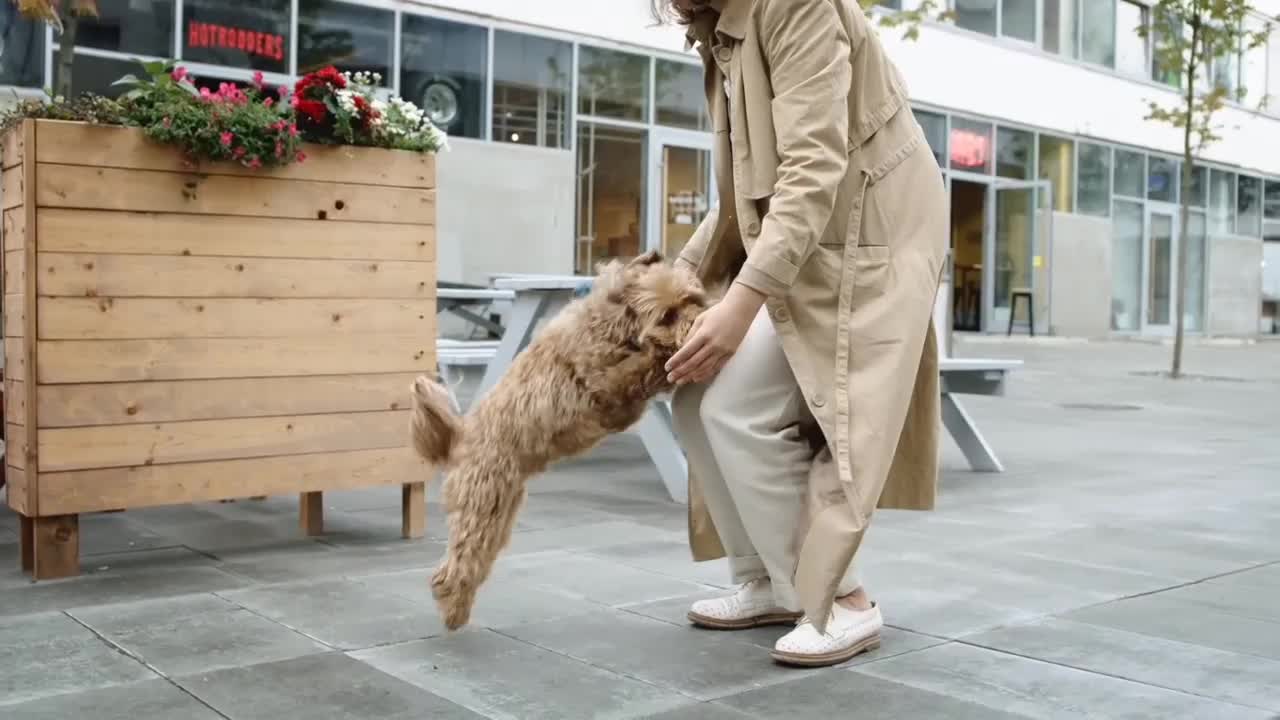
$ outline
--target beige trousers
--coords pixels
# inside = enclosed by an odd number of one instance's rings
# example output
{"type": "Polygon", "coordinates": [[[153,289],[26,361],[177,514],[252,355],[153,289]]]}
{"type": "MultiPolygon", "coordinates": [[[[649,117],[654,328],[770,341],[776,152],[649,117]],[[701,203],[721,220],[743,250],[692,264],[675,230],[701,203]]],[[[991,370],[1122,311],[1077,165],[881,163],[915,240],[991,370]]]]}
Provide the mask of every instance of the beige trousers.
{"type": "MultiPolygon", "coordinates": [[[[696,473],[707,507],[729,560],[733,583],[742,583],[768,576],[778,606],[797,613],[802,609],[793,585],[805,515],[808,478],[813,452],[798,427],[812,420],[801,390],[786,359],[770,318],[762,307],[736,353],[710,384],[681,386],[672,399],[673,422],[692,471],[696,473]]],[[[838,598],[861,587],[852,564],[836,592],[838,598]]]]}

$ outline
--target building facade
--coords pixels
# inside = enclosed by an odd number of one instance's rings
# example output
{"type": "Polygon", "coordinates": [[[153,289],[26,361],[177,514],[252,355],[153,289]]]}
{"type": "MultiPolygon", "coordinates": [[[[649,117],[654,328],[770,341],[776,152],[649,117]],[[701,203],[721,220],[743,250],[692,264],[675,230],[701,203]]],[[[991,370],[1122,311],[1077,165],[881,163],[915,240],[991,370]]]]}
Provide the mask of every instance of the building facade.
{"type": "MultiPolygon", "coordinates": [[[[1243,98],[1219,113],[1222,139],[1207,150],[1188,187],[1181,187],[1179,131],[1145,120],[1149,101],[1176,102],[1178,78],[1161,77],[1153,65],[1153,47],[1133,29],[1153,21],[1146,0],[951,0],[955,22],[926,25],[914,42],[889,29],[880,34],[907,79],[914,106],[950,190],[952,259],[938,314],[957,330],[1005,332],[1015,294],[1030,293],[1038,331],[1067,335],[1166,334],[1174,325],[1180,196],[1191,193],[1185,327],[1200,334],[1247,336],[1271,331],[1274,301],[1280,299],[1280,30],[1263,46],[1214,60],[1212,81],[1243,90],[1243,98]]],[[[136,69],[134,59],[179,58],[203,83],[246,82],[259,70],[275,85],[325,65],[380,73],[386,88],[422,105],[451,135],[451,150],[440,157],[439,238],[441,279],[484,284],[492,272],[589,272],[597,262],[654,248],[678,251],[715,200],[700,69],[677,28],[655,26],[646,0],[99,0],[101,17],[78,30],[73,89],[110,94],[112,81],[136,69]]],[[[19,18],[8,2],[0,5],[0,95],[38,95],[54,81],[57,39],[49,28],[19,18]]],[[[1256,0],[1259,22],[1280,12],[1280,0],[1256,0]]]]}

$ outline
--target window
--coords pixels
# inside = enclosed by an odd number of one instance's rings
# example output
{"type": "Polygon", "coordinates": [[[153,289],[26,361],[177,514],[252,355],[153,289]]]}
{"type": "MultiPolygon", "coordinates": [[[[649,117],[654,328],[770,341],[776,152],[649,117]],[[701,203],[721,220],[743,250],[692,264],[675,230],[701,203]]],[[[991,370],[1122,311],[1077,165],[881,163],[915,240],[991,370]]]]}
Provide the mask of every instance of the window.
{"type": "Polygon", "coordinates": [[[1114,155],[1114,193],[1118,195],[1136,198],[1145,198],[1146,172],[1146,156],[1141,153],[1116,149],[1114,155]]]}
{"type": "Polygon", "coordinates": [[[950,167],[955,170],[987,174],[992,172],[991,162],[992,128],[991,123],[984,123],[952,116],[949,144],[949,153],[950,167]]]}
{"type": "MultiPolygon", "coordinates": [[[[76,54],[73,61],[71,94],[76,95],[87,92],[111,98],[118,97],[129,89],[123,86],[112,86],[116,81],[129,74],[140,75],[142,70],[137,61],[106,58],[81,54],[76,54]]],[[[53,64],[52,83],[56,85],[59,75],[58,63],[53,64]]]]}
{"type": "Polygon", "coordinates": [[[1074,143],[1070,140],[1042,134],[1039,139],[1039,178],[1049,180],[1052,185],[1052,196],[1051,209],[1060,212],[1073,212],[1074,143]]]}
{"type": "Polygon", "coordinates": [[[1264,202],[1264,217],[1268,220],[1280,220],[1280,180],[1270,180],[1265,183],[1264,202]]]}
{"type": "MultiPolygon", "coordinates": [[[[1245,49],[1242,58],[1240,74],[1243,95],[1241,99],[1249,106],[1258,107],[1262,104],[1267,95],[1267,62],[1268,44],[1265,42],[1257,47],[1245,49]]],[[[1248,17],[1245,23],[1247,31],[1256,32],[1264,30],[1267,22],[1257,17],[1248,17]]]]}
{"type": "Polygon", "coordinates": [[[405,14],[402,18],[400,93],[404,98],[418,104],[432,122],[451,135],[468,138],[482,138],[484,131],[488,32],[486,28],[421,16],[405,14]]]}
{"type": "Polygon", "coordinates": [[[1117,19],[1116,0],[1081,0],[1080,26],[1081,60],[1108,67],[1115,67],[1116,47],[1116,23],[1117,19]]]}
{"type": "Polygon", "coordinates": [[[1037,0],[1001,0],[1001,35],[1032,43],[1036,42],[1037,16],[1037,0]]]}
{"type": "Polygon", "coordinates": [[[330,0],[298,0],[298,43],[297,73],[301,75],[332,65],[343,71],[376,73],[383,78],[383,85],[390,87],[393,82],[392,74],[394,47],[395,17],[391,11],[330,0]]]}
{"type": "Polygon", "coordinates": [[[946,167],[946,119],[943,115],[922,111],[917,111],[915,116],[923,131],[939,167],[946,167]]]}
{"type": "Polygon", "coordinates": [[[1233,173],[1216,170],[1210,171],[1210,179],[1209,232],[1216,236],[1234,234],[1234,216],[1236,208],[1236,179],[1233,173]]]}
{"type": "Polygon", "coordinates": [[[1148,200],[1173,203],[1178,201],[1177,190],[1177,181],[1179,169],[1179,162],[1170,158],[1155,156],[1149,156],[1148,161],[1147,192],[1148,200]]]}
{"type": "Polygon", "coordinates": [[[1260,178],[1241,175],[1238,177],[1237,196],[1237,207],[1236,234],[1249,237],[1259,237],[1262,233],[1262,182],[1260,178]]]}
{"type": "Polygon", "coordinates": [[[230,4],[223,0],[183,0],[183,60],[287,74],[289,68],[291,0],[245,0],[230,4]]]}
{"type": "Polygon", "coordinates": [[[649,61],[647,57],[585,46],[579,46],[579,113],[584,115],[642,122],[648,122],[648,107],[649,61]]]}
{"type": "Polygon", "coordinates": [[[1174,87],[1179,87],[1181,83],[1181,68],[1171,59],[1163,56],[1169,51],[1169,38],[1176,38],[1182,36],[1182,27],[1176,18],[1163,13],[1154,13],[1152,19],[1152,61],[1151,76],[1153,80],[1174,87]]]}
{"type": "Polygon", "coordinates": [[[1116,68],[1119,72],[1135,76],[1142,77],[1146,75],[1148,64],[1148,52],[1146,40],[1139,34],[1139,30],[1147,25],[1148,19],[1148,9],[1144,6],[1123,0],[1116,4],[1117,15],[1116,28],[1116,68]]]}
{"type": "Polygon", "coordinates": [[[1238,52],[1230,51],[1214,58],[1210,66],[1209,76],[1212,80],[1212,87],[1224,89],[1230,98],[1235,99],[1238,88],[1238,52]]]}
{"type": "Polygon", "coordinates": [[[86,18],[79,22],[75,41],[77,46],[165,58],[173,57],[174,5],[173,0],[159,0],[144,2],[133,0],[98,0],[99,17],[95,19],[86,18]]]}
{"type": "Polygon", "coordinates": [[[709,130],[709,120],[706,110],[706,97],[704,87],[702,66],[660,59],[655,61],[655,120],[657,124],[696,130],[709,130]]]}
{"type": "Polygon", "coordinates": [[[1027,180],[1032,179],[1035,143],[1033,132],[1001,127],[997,131],[997,157],[996,174],[1002,177],[1027,180]]]}
{"type": "Polygon", "coordinates": [[[645,169],[647,161],[645,131],[580,121],[578,128],[578,199],[576,271],[580,274],[591,274],[598,263],[611,258],[629,258],[639,254],[641,248],[645,169]]]}
{"type": "Polygon", "coordinates": [[[1204,212],[1194,212],[1189,215],[1187,232],[1188,244],[1187,248],[1184,320],[1185,329],[1194,332],[1203,330],[1203,323],[1205,302],[1207,237],[1204,212]]]}
{"type": "Polygon", "coordinates": [[[1202,208],[1206,207],[1206,200],[1208,184],[1208,170],[1201,166],[1193,166],[1189,184],[1183,181],[1181,174],[1182,166],[1179,162],[1179,182],[1181,189],[1182,197],[1188,197],[1191,207],[1202,208]]]}
{"type": "Polygon", "coordinates": [[[1078,213],[1105,217],[1109,214],[1111,201],[1111,149],[1106,146],[1080,142],[1078,150],[1077,195],[1076,201],[1078,213]]]}
{"type": "Polygon", "coordinates": [[[1143,262],[1144,205],[1140,202],[1116,200],[1113,207],[1112,250],[1111,328],[1118,331],[1139,331],[1141,320],[1141,307],[1144,269],[1143,262]]]}
{"type": "Polygon", "coordinates": [[[567,42],[497,30],[494,35],[493,139],[498,141],[554,148],[568,148],[570,143],[569,113],[572,65],[572,46],[567,42]]]}
{"type": "Polygon", "coordinates": [[[1074,58],[1078,56],[1078,50],[1076,34],[1077,20],[1077,0],[1043,0],[1043,25],[1042,40],[1045,50],[1074,58]]]}
{"type": "Polygon", "coordinates": [[[997,0],[954,0],[955,24],[962,28],[993,36],[997,34],[998,16],[998,9],[999,5],[997,0]]]}
{"type": "Polygon", "coordinates": [[[44,86],[45,34],[44,24],[22,17],[13,2],[2,2],[0,6],[0,69],[0,84],[39,88],[44,86]]]}

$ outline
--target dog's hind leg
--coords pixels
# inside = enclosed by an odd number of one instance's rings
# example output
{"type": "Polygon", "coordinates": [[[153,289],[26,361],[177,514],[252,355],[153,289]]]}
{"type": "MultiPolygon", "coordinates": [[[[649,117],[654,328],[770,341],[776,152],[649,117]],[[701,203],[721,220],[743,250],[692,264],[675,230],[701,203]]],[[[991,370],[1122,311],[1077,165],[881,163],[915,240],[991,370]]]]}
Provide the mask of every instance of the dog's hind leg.
{"type": "Polygon", "coordinates": [[[432,577],[432,591],[447,628],[454,630],[468,623],[478,589],[488,577],[499,554],[509,541],[525,495],[524,478],[514,473],[502,476],[495,473],[483,478],[456,473],[446,482],[445,495],[449,510],[450,540],[445,559],[432,577]]]}

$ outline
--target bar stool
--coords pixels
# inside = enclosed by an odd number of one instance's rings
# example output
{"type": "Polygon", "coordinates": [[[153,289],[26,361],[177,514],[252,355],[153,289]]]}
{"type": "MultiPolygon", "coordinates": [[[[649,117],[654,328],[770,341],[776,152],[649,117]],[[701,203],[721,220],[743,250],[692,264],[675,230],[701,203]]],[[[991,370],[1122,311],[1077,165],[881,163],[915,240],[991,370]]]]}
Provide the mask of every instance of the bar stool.
{"type": "Polygon", "coordinates": [[[1027,313],[1028,319],[1027,326],[1030,336],[1035,337],[1034,308],[1034,302],[1032,292],[1029,288],[1023,288],[1015,288],[1011,291],[1009,317],[1007,336],[1011,336],[1014,326],[1019,299],[1026,299],[1027,313]]]}

